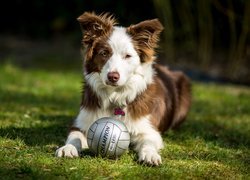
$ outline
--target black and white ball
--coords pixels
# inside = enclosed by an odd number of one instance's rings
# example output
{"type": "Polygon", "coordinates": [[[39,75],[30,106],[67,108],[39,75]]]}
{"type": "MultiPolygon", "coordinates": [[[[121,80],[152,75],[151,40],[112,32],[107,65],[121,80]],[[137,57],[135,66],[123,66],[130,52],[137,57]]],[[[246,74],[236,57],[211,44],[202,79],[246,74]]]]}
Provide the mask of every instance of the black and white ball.
{"type": "Polygon", "coordinates": [[[90,150],[96,154],[96,155],[100,155],[103,157],[116,158],[120,156],[128,149],[130,142],[130,135],[126,126],[122,121],[113,119],[113,118],[108,117],[104,117],[104,118],[99,119],[93,123],[90,127],[88,131],[87,138],[87,142],[90,150]]]}

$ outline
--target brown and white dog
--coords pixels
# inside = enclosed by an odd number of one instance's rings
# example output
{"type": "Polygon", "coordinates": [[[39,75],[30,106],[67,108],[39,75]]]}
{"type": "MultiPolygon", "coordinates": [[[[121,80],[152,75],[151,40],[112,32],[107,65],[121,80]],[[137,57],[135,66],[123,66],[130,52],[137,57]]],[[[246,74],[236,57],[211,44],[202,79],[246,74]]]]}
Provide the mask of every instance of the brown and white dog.
{"type": "Polygon", "coordinates": [[[160,135],[169,128],[173,128],[180,124],[185,118],[191,102],[190,83],[187,77],[182,72],[172,72],[167,68],[156,64],[155,47],[156,49],[160,33],[164,29],[158,19],[148,20],[126,27],[128,28],[116,26],[116,20],[108,14],[97,15],[93,13],[86,12],[77,19],[80,23],[83,33],[83,43],[85,47],[84,68],[85,82],[80,111],[69,134],[65,145],[56,151],[56,156],[61,157],[78,157],[83,148],[87,148],[86,134],[91,124],[96,120],[103,117],[112,117],[116,108],[121,108],[125,113],[122,119],[126,125],[131,135],[131,142],[135,151],[137,152],[139,161],[151,165],[158,165],[162,163],[159,151],[163,146],[163,141],[160,135]]]}

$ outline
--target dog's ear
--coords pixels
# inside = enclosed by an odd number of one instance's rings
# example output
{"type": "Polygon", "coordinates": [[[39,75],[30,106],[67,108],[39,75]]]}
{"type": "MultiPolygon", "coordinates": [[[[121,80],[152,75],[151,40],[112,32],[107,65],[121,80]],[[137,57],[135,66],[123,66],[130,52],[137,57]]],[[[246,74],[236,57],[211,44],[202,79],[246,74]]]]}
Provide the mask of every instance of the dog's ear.
{"type": "Polygon", "coordinates": [[[76,19],[79,21],[83,34],[83,44],[89,46],[87,45],[92,45],[93,42],[97,39],[102,36],[108,36],[111,31],[113,26],[116,24],[116,20],[113,17],[113,16],[108,13],[100,14],[102,15],[97,15],[94,13],[85,12],[80,16],[76,19]]]}
{"type": "Polygon", "coordinates": [[[132,25],[127,28],[127,32],[131,35],[132,39],[135,41],[136,45],[141,57],[141,61],[146,61],[153,58],[151,57],[154,56],[154,50],[158,45],[159,37],[162,30],[164,29],[162,25],[158,19],[154,19],[152,20],[147,20],[134,25],[132,25]]]}

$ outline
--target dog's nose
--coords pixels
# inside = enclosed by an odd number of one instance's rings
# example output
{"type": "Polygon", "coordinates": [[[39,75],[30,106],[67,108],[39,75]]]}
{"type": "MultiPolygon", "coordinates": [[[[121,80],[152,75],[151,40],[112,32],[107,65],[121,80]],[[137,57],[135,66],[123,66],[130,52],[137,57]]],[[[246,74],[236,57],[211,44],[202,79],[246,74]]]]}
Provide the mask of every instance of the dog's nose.
{"type": "Polygon", "coordinates": [[[113,83],[115,83],[119,80],[120,76],[121,75],[117,72],[109,72],[107,75],[109,81],[113,83]]]}

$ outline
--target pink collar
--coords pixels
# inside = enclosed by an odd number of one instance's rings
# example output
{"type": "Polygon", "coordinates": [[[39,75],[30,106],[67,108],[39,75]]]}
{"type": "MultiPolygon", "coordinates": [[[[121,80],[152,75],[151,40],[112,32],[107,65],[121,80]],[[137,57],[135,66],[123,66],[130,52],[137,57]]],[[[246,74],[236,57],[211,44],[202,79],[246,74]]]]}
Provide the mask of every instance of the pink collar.
{"type": "Polygon", "coordinates": [[[125,115],[125,111],[124,113],[123,109],[119,108],[115,108],[114,111],[114,115],[126,116],[125,115]]]}

